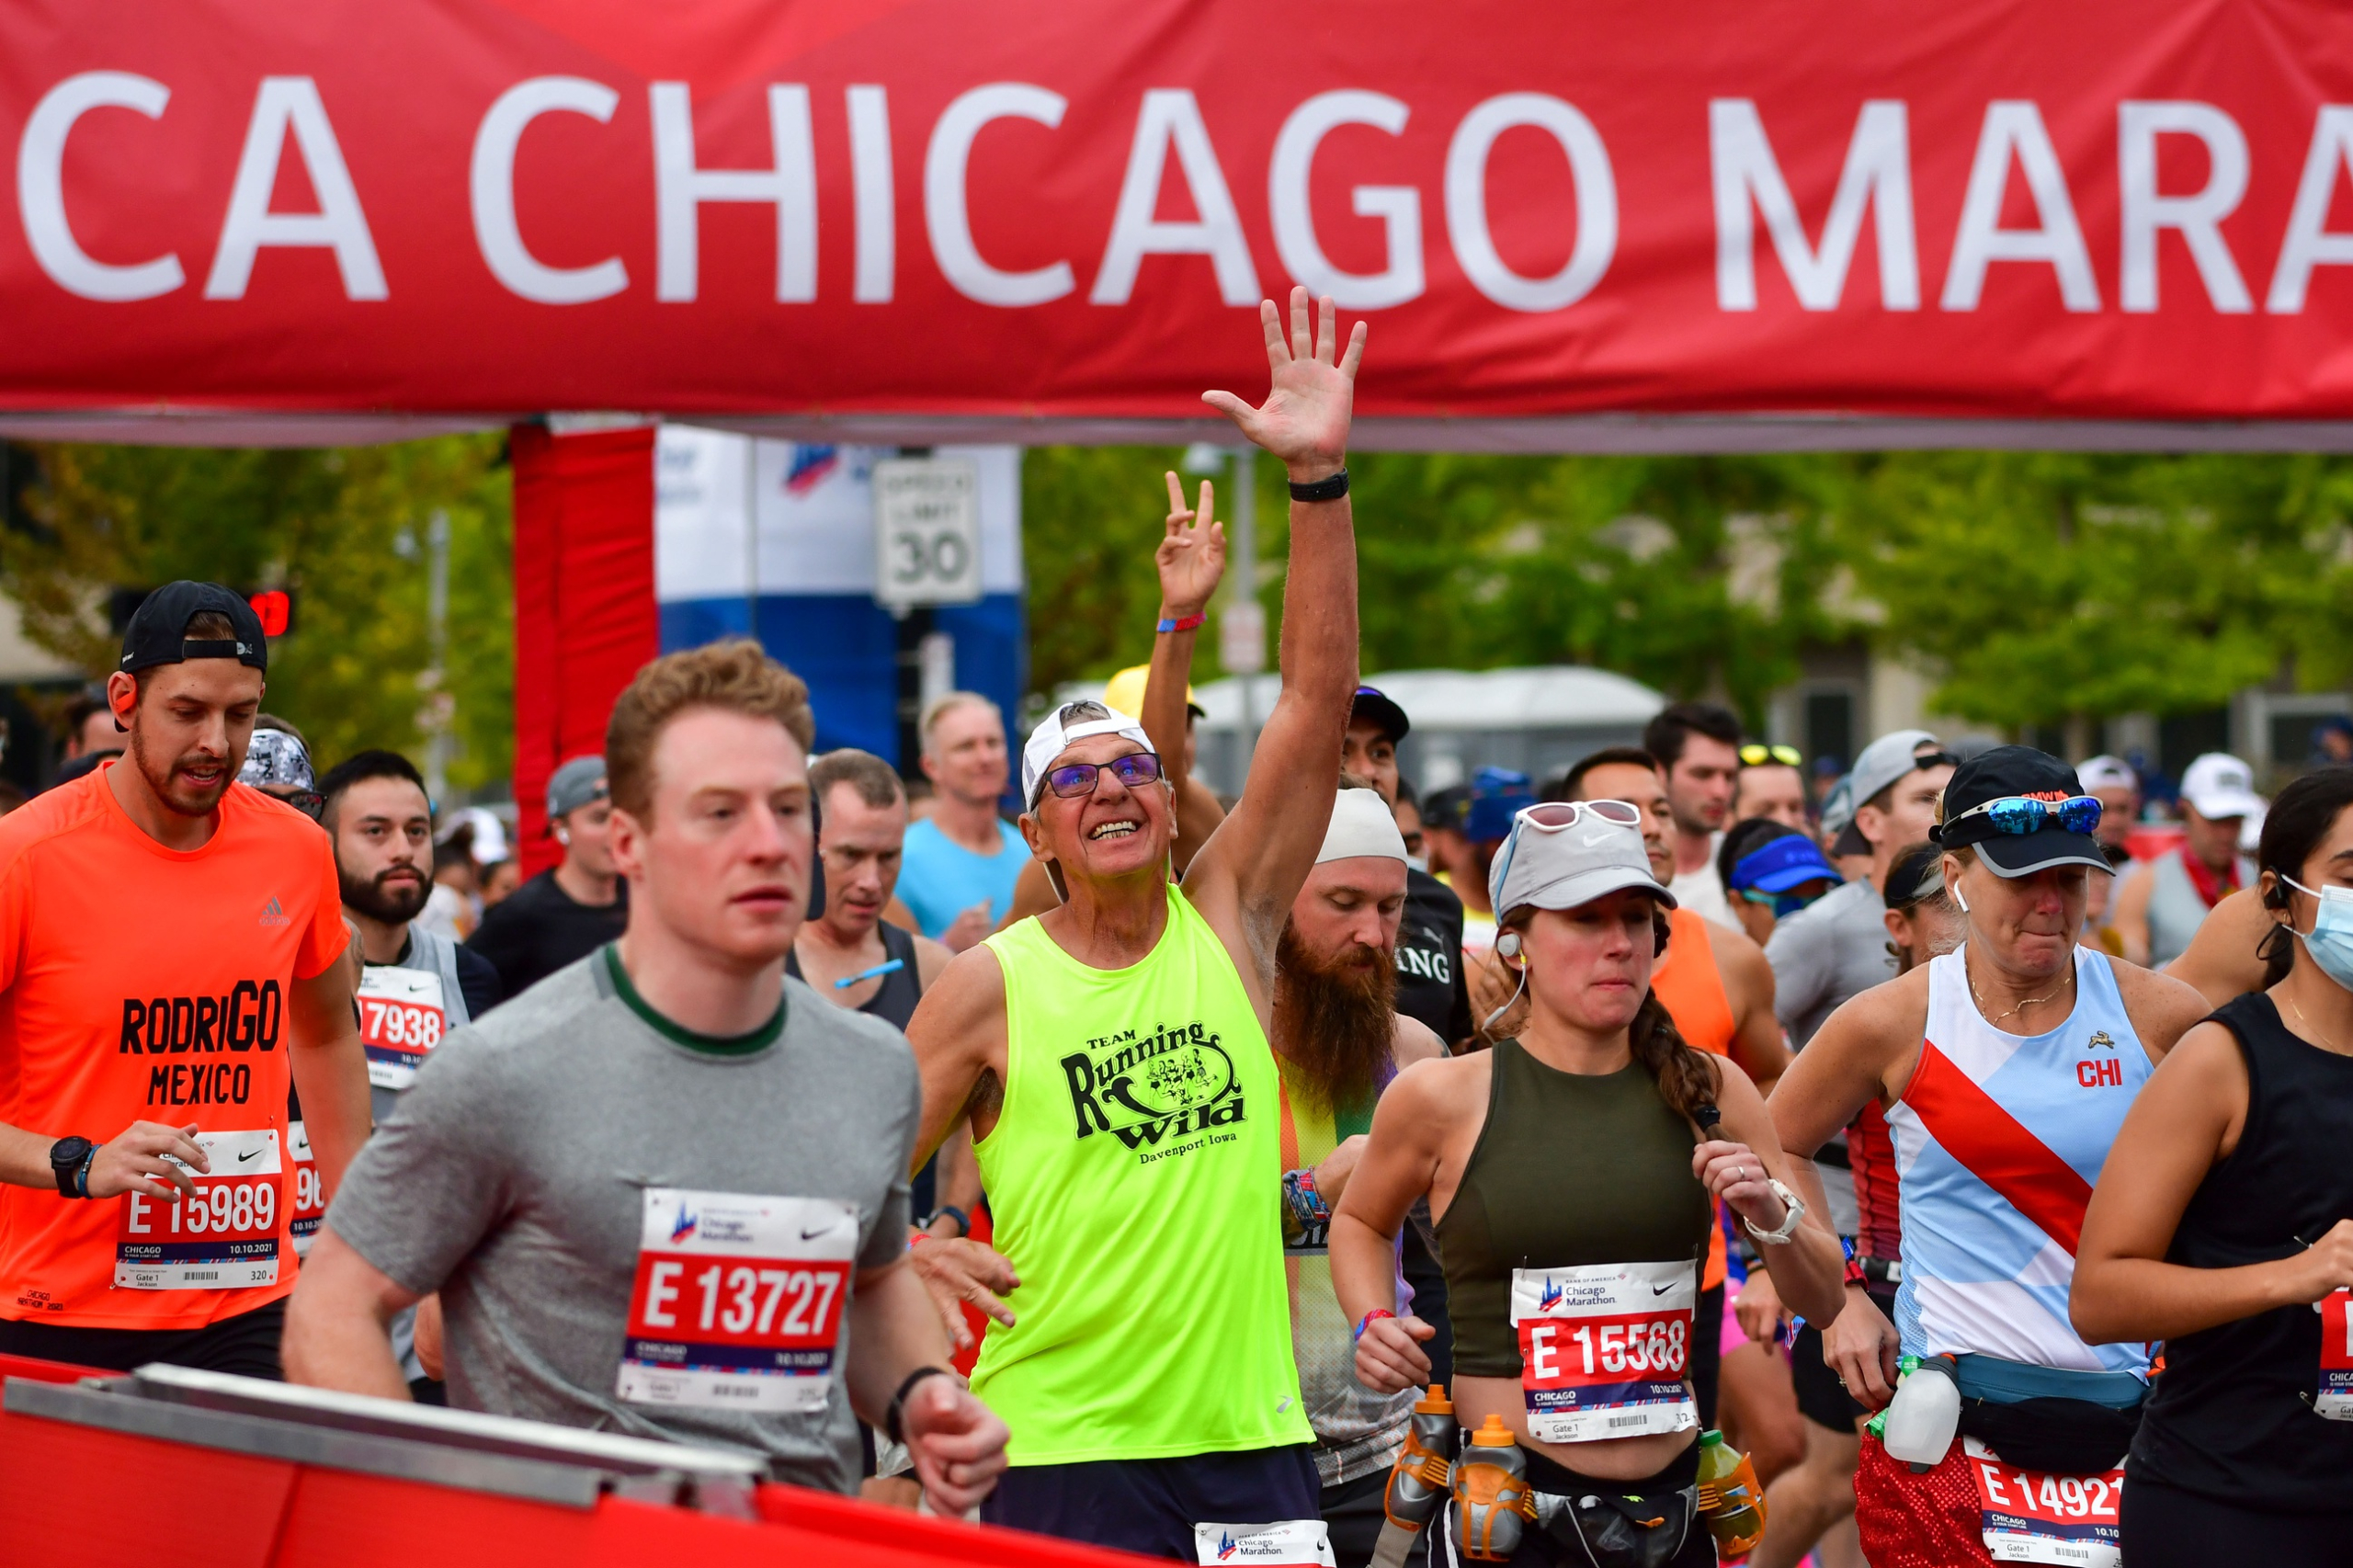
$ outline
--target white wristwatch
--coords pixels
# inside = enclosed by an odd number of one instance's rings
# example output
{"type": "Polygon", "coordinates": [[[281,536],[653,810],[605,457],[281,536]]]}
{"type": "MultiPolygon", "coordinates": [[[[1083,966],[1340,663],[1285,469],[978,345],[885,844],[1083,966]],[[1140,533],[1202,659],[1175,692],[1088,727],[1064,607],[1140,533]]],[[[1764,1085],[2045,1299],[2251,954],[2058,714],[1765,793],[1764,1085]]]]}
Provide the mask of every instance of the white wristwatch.
{"type": "Polygon", "coordinates": [[[1784,1245],[1791,1241],[1807,1210],[1803,1201],[1785,1185],[1777,1179],[1768,1179],[1768,1186],[1784,1203],[1787,1209],[1784,1220],[1774,1231],[1762,1230],[1745,1217],[1742,1217],[1743,1225],[1756,1241],[1768,1245],[1784,1245]]]}

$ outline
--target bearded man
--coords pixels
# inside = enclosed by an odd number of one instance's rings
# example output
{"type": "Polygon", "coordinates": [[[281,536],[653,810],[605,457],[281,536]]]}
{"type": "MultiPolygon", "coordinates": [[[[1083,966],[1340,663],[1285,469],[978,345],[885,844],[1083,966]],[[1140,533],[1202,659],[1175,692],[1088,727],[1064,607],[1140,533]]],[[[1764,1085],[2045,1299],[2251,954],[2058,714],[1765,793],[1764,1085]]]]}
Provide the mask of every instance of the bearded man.
{"type": "MultiPolygon", "coordinates": [[[[1322,1512],[1339,1568],[1355,1568],[1369,1562],[1383,1522],[1383,1482],[1406,1433],[1415,1393],[1375,1394],[1353,1376],[1353,1335],[1333,1290],[1325,1243],[1328,1222],[1363,1150],[1378,1095],[1404,1065],[1445,1052],[1428,1027],[1394,1010],[1396,941],[1407,889],[1406,848],[1389,805],[1371,785],[1344,775],[1323,846],[1279,937],[1270,1038],[1279,1070],[1285,1242],[1292,1337],[1305,1411],[1314,1430],[1322,1512]]],[[[1406,1312],[1412,1293],[1402,1278],[1397,1312],[1406,1312]]]]}
{"type": "MultiPolygon", "coordinates": [[[[404,756],[388,750],[366,750],[339,764],[318,781],[321,820],[333,840],[343,912],[358,935],[363,962],[358,995],[374,1120],[381,1124],[427,1054],[449,1031],[477,1017],[504,998],[499,973],[488,960],[448,937],[414,926],[432,892],[432,811],[422,776],[404,756]]],[[[429,1302],[397,1316],[392,1326],[394,1350],[415,1398],[438,1403],[438,1301],[429,1302]],[[415,1319],[423,1314],[424,1358],[417,1353],[415,1319]]],[[[297,1207],[295,1244],[305,1252],[319,1222],[319,1213],[297,1207]]],[[[298,1104],[294,1108],[294,1154],[299,1163],[308,1152],[298,1104]]]]}

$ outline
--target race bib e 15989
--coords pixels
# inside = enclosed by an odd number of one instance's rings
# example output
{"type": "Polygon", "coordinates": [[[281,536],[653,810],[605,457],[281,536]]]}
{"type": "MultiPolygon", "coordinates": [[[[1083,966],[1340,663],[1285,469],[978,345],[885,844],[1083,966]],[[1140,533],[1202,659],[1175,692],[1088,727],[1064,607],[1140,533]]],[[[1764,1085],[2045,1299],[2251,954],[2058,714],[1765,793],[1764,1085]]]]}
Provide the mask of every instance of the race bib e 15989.
{"type": "Polygon", "coordinates": [[[1686,1381],[1697,1291],[1696,1266],[1690,1262],[1657,1262],[1514,1270],[1510,1311],[1524,1363],[1521,1377],[1529,1434],[1540,1441],[1565,1443],[1689,1430],[1698,1425],[1697,1409],[1686,1381]]]}
{"type": "Polygon", "coordinates": [[[210,1171],[191,1174],[196,1192],[173,1202],[131,1191],[121,1198],[113,1285],[118,1288],[145,1290],[231,1290],[277,1284],[285,1217],[284,1167],[278,1132],[273,1128],[248,1131],[197,1133],[195,1141],[208,1157],[210,1171]]]}
{"type": "Polygon", "coordinates": [[[643,1194],[642,1230],[618,1385],[620,1398],[639,1403],[766,1412],[814,1412],[826,1405],[859,1233],[857,1210],[836,1200],[652,1188],[643,1194]]]}

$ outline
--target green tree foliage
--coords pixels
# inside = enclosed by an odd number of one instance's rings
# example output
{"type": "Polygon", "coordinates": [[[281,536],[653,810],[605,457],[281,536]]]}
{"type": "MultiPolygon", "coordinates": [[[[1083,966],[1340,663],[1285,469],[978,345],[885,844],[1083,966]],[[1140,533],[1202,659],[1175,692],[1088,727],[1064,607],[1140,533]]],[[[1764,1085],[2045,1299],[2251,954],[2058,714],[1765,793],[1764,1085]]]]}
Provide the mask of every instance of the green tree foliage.
{"type": "Polygon", "coordinates": [[[21,605],[29,638],[97,676],[111,667],[119,647],[107,624],[107,589],[193,577],[248,587],[284,584],[297,592],[294,632],[273,646],[267,708],[302,728],[323,767],[362,747],[382,744],[421,758],[428,694],[419,683],[430,665],[425,534],[433,511],[447,511],[451,529],[449,682],[455,702],[451,784],[464,790],[508,777],[513,747],[513,624],[511,490],[501,437],[481,435],[356,449],[255,450],[57,445],[36,449],[41,475],[25,500],[36,528],[0,540],[0,586],[21,605]]]}

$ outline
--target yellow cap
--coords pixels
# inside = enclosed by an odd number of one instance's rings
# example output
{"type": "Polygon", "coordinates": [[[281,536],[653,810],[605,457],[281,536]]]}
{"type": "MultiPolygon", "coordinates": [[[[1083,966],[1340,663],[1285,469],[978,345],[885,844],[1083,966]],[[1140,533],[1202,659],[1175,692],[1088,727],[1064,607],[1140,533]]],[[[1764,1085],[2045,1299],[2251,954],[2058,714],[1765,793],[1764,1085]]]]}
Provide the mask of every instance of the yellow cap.
{"type": "Polygon", "coordinates": [[[1474,1447],[1496,1448],[1516,1446],[1516,1437],[1504,1425],[1499,1415],[1490,1414],[1484,1420],[1482,1426],[1472,1436],[1472,1441],[1474,1447]]]}
{"type": "MultiPolygon", "coordinates": [[[[1104,699],[1106,705],[1116,711],[1141,718],[1149,674],[1149,665],[1139,665],[1120,670],[1107,682],[1104,699]]],[[[1205,711],[1199,703],[1194,690],[1188,682],[1187,689],[1188,706],[1196,717],[1205,716],[1205,711]]]]}

